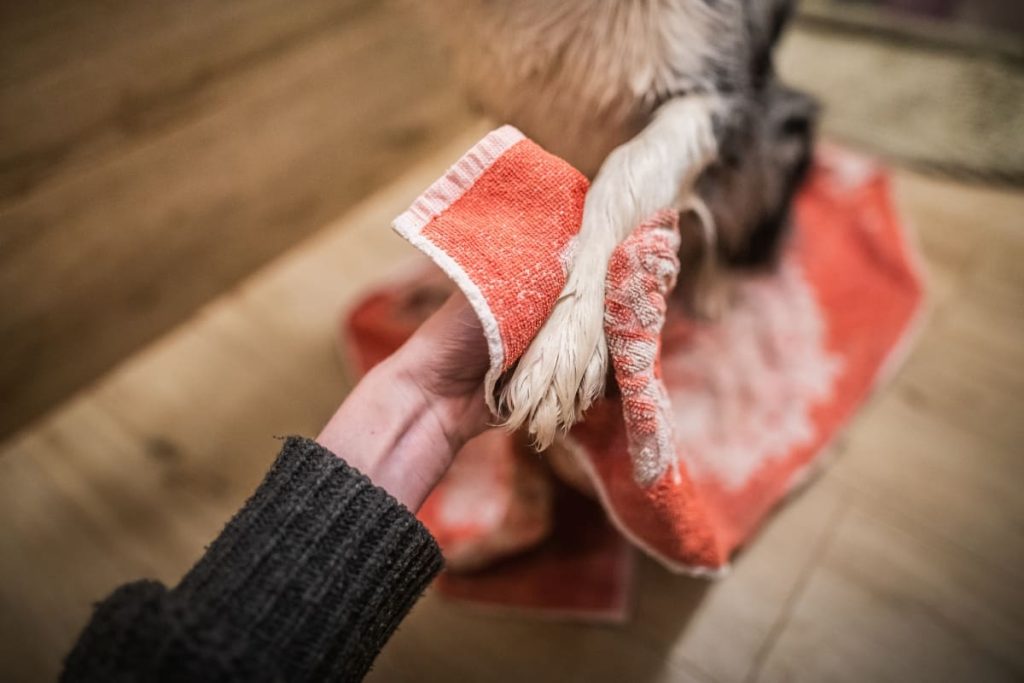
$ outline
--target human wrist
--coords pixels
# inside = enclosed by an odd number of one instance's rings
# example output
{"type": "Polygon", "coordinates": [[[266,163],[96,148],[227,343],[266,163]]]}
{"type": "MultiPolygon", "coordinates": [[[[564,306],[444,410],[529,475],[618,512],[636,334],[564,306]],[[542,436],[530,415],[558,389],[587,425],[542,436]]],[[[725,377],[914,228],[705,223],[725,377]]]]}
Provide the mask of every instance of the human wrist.
{"type": "Polygon", "coordinates": [[[416,510],[447,468],[455,454],[464,442],[461,432],[453,431],[440,416],[448,416],[450,411],[432,403],[430,395],[422,389],[400,357],[393,356],[371,369],[356,386],[324,427],[316,441],[370,478],[374,482],[412,510],[416,510]]]}
{"type": "Polygon", "coordinates": [[[464,296],[457,292],[417,330],[398,351],[376,366],[362,379],[325,427],[316,441],[353,465],[412,509],[416,508],[445,472],[453,457],[464,444],[489,426],[490,416],[483,397],[483,378],[488,366],[488,351],[478,318],[464,296]]]}
{"type": "Polygon", "coordinates": [[[452,379],[450,369],[439,370],[437,361],[438,357],[446,353],[437,340],[425,335],[416,335],[385,361],[389,366],[389,372],[398,377],[404,388],[418,393],[432,413],[436,425],[445,436],[454,453],[458,451],[466,442],[480,433],[489,425],[490,414],[487,410],[483,396],[483,387],[474,370],[474,380],[452,379]]]}

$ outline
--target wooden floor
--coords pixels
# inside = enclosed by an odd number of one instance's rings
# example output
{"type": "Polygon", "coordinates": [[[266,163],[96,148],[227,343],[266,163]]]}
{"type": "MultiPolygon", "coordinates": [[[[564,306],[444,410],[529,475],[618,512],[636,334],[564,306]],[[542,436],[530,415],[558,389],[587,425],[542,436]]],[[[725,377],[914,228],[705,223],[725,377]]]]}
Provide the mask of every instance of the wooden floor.
{"type": "Polygon", "coordinates": [[[387,0],[117,0],[99,3],[68,0],[0,3],[0,341],[0,437],[26,423],[190,315],[196,309],[387,182],[465,127],[471,116],[450,81],[443,61],[408,11],[387,0]]]}
{"type": "MultiPolygon", "coordinates": [[[[714,585],[670,575],[649,561],[641,562],[634,618],[624,627],[589,626],[480,614],[427,595],[385,650],[371,679],[375,681],[929,681],[1012,681],[1024,678],[1024,345],[1024,193],[979,189],[899,171],[896,186],[900,210],[917,229],[930,276],[932,313],[902,372],[867,407],[838,445],[839,458],[824,476],[777,515],[736,563],[733,575],[714,585]]],[[[0,450],[0,681],[50,680],[94,601],[121,582],[144,575],[175,582],[257,483],[279,446],[273,435],[316,432],[348,387],[336,358],[333,332],[338,313],[358,291],[413,251],[388,230],[389,219],[481,133],[479,126],[222,297],[0,450]]]]}

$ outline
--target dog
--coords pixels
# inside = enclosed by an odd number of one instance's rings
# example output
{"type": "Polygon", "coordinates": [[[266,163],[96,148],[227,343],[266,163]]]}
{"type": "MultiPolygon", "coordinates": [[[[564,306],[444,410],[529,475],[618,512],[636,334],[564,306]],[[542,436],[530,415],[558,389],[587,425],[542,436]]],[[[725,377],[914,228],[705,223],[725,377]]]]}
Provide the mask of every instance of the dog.
{"type": "Polygon", "coordinates": [[[683,286],[697,311],[718,308],[715,282],[727,282],[729,271],[772,265],[785,238],[790,203],[809,164],[817,108],[812,98],[782,84],[775,73],[771,53],[793,9],[791,0],[434,0],[417,4],[452,55],[457,72],[470,96],[492,119],[513,124],[546,149],[568,161],[592,179],[565,287],[547,321],[501,387],[498,402],[510,427],[525,427],[540,450],[549,446],[558,432],[570,428],[604,390],[609,359],[603,332],[605,275],[611,252],[643,218],[664,207],[678,208],[684,221],[683,269],[708,271],[715,263],[722,265],[704,286],[683,286]]]}

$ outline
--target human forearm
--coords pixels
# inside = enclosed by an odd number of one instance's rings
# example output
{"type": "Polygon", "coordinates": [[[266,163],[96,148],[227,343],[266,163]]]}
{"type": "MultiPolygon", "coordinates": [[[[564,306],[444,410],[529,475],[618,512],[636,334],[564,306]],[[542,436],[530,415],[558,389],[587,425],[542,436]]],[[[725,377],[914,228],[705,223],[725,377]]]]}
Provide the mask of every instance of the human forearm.
{"type": "Polygon", "coordinates": [[[170,590],[151,580],[124,585],[101,603],[67,660],[62,680],[359,680],[384,642],[440,567],[443,559],[434,539],[412,514],[436,483],[463,443],[487,426],[487,414],[479,385],[488,361],[480,325],[464,297],[456,294],[394,355],[369,373],[339,408],[315,442],[291,437],[261,485],[178,586],[170,590]]]}
{"type": "Polygon", "coordinates": [[[381,646],[441,566],[442,558],[434,540],[410,512],[331,452],[308,440],[290,437],[258,490],[227,526],[177,587],[170,590],[153,581],[128,584],[103,601],[67,661],[62,680],[360,680],[381,646]]]}

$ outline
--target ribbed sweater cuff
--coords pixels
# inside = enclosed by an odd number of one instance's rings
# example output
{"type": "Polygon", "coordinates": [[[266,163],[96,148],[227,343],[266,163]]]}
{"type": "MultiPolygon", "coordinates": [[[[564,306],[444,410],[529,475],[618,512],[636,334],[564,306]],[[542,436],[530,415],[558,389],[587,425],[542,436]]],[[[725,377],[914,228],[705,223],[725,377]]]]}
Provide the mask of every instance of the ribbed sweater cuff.
{"type": "Polygon", "coordinates": [[[311,440],[290,437],[259,489],[227,526],[202,559],[171,592],[168,606],[181,605],[184,631],[223,642],[227,651],[248,659],[243,668],[251,670],[253,651],[288,680],[308,679],[357,680],[367,671],[374,657],[442,565],[441,554],[433,538],[408,509],[339,458],[311,440]]]}

